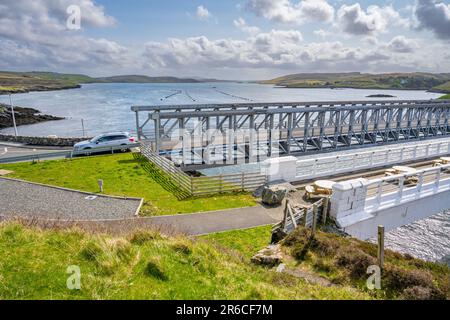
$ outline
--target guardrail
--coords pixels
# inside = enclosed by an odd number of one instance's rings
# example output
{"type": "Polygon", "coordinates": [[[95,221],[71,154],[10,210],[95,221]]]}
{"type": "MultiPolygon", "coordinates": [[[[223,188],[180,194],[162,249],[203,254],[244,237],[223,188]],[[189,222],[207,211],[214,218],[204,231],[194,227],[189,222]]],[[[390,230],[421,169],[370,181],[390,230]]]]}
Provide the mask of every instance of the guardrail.
{"type": "Polygon", "coordinates": [[[379,209],[381,207],[385,207],[397,205],[403,202],[438,193],[450,190],[450,165],[442,165],[440,166],[425,169],[414,172],[402,174],[370,180],[366,185],[367,191],[364,208],[368,212],[379,209]]]}
{"type": "Polygon", "coordinates": [[[411,146],[395,147],[377,150],[373,151],[359,152],[352,154],[348,154],[316,158],[317,159],[299,160],[296,164],[297,168],[296,177],[297,180],[305,180],[328,176],[331,176],[348,172],[386,166],[393,164],[423,159],[450,154],[450,140],[443,142],[432,142],[425,144],[418,144],[411,146]]]}
{"type": "Polygon", "coordinates": [[[0,158],[0,163],[10,163],[19,162],[36,161],[40,161],[44,159],[59,158],[57,157],[71,158],[83,156],[88,156],[94,154],[109,152],[114,153],[115,151],[140,147],[140,143],[124,146],[103,147],[99,148],[86,150],[76,151],[71,150],[67,151],[62,151],[46,153],[35,154],[22,156],[12,157],[4,157],[0,158]]]}

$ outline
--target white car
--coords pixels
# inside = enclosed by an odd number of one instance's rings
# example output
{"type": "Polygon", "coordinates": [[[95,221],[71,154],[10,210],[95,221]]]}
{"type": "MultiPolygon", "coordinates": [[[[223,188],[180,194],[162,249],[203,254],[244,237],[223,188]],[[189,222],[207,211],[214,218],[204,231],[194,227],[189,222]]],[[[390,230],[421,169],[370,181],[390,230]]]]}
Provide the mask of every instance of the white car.
{"type": "Polygon", "coordinates": [[[136,139],[127,132],[115,132],[111,133],[104,134],[97,136],[90,140],[83,141],[75,144],[74,149],[75,152],[91,150],[94,152],[98,149],[98,151],[106,151],[104,149],[110,147],[117,147],[124,146],[124,151],[136,144],[136,139]]]}

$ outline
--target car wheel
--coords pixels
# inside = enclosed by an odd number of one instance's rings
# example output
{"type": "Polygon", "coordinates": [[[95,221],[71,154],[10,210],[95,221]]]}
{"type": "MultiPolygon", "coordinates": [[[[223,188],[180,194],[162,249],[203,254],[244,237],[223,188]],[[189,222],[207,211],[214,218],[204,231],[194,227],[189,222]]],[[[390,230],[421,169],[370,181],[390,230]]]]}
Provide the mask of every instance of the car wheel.
{"type": "MultiPolygon", "coordinates": [[[[123,148],[119,150],[124,153],[129,151],[129,149],[127,148],[123,148]]],[[[120,145],[124,147],[128,145],[124,144],[122,145],[120,145]]]]}

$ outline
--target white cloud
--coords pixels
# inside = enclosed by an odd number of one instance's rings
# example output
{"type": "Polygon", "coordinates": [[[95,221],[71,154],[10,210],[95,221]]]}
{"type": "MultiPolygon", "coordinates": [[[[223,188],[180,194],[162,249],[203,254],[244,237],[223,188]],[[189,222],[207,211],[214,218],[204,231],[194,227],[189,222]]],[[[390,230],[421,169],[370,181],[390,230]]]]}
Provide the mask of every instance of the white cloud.
{"type": "Polygon", "coordinates": [[[407,27],[408,21],[400,16],[400,14],[391,6],[380,7],[375,5],[368,7],[366,12],[362,9],[359,3],[356,3],[352,5],[342,5],[337,14],[337,24],[346,33],[354,35],[373,35],[377,33],[386,33],[390,24],[407,27]]]}
{"type": "Polygon", "coordinates": [[[409,39],[404,36],[396,36],[387,44],[387,47],[390,51],[394,52],[403,53],[409,53],[413,52],[420,47],[416,40],[412,39],[409,39]]]}
{"type": "Polygon", "coordinates": [[[289,0],[250,0],[247,2],[246,9],[258,15],[273,21],[277,22],[295,24],[301,24],[309,21],[332,22],[334,15],[334,8],[325,0],[306,0],[300,1],[296,4],[289,0]]]}
{"type": "Polygon", "coordinates": [[[430,30],[434,32],[438,38],[450,40],[450,4],[446,4],[443,2],[432,0],[418,0],[414,9],[415,17],[419,23],[419,27],[430,30]]]}
{"type": "Polygon", "coordinates": [[[260,32],[260,30],[258,27],[254,26],[248,26],[246,22],[243,18],[242,19],[241,17],[236,20],[233,21],[234,26],[238,28],[244,32],[250,34],[255,34],[260,32]]]}
{"type": "Polygon", "coordinates": [[[4,0],[0,5],[0,44],[2,48],[0,52],[0,66],[5,67],[19,65],[23,67],[56,68],[60,66],[67,68],[77,68],[88,70],[99,65],[122,66],[131,60],[126,48],[113,41],[105,39],[95,39],[84,36],[82,32],[69,31],[66,27],[67,14],[66,10],[68,5],[78,5],[81,9],[81,28],[88,26],[103,27],[115,25],[115,19],[107,15],[102,7],[98,6],[91,0],[54,0],[50,1],[40,0],[31,1],[21,0],[4,0]]]}
{"type": "Polygon", "coordinates": [[[322,29],[318,29],[320,30],[315,30],[313,33],[318,36],[322,38],[325,38],[332,35],[333,34],[329,31],[324,30],[322,29]]]}
{"type": "Polygon", "coordinates": [[[197,9],[196,14],[198,19],[203,20],[207,20],[212,16],[208,9],[202,5],[201,5],[197,7],[197,9]]]}

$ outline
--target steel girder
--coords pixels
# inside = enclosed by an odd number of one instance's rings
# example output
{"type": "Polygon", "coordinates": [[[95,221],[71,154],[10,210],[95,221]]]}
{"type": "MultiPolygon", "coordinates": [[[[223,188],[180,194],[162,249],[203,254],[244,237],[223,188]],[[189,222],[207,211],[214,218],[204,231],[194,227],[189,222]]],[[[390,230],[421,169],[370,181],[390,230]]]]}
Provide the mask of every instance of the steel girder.
{"type": "Polygon", "coordinates": [[[183,150],[183,154],[197,153],[201,158],[212,144],[217,152],[218,146],[222,147],[224,159],[234,161],[241,149],[241,156],[248,157],[255,153],[263,153],[272,157],[274,150],[283,154],[298,154],[367,145],[389,143],[445,135],[450,133],[448,122],[450,111],[450,101],[433,101],[332,102],[240,104],[159,106],[131,107],[136,114],[136,122],[139,139],[153,139],[155,151],[160,152],[183,150]],[[148,116],[142,124],[139,119],[140,112],[147,112],[148,116]],[[144,129],[153,123],[153,137],[144,129]]]}

